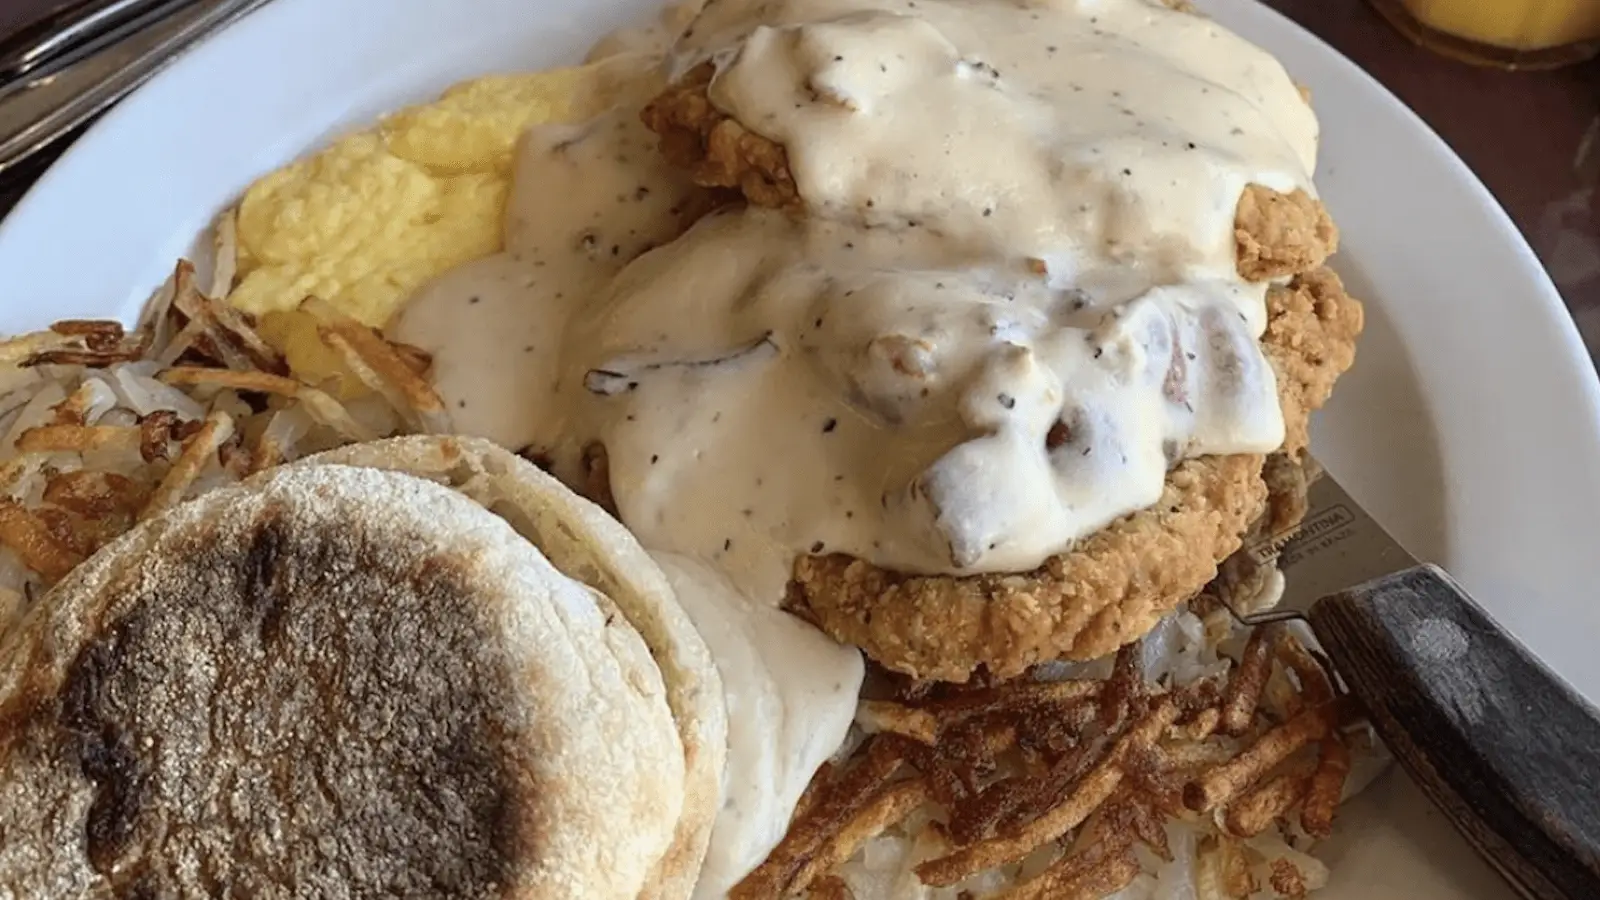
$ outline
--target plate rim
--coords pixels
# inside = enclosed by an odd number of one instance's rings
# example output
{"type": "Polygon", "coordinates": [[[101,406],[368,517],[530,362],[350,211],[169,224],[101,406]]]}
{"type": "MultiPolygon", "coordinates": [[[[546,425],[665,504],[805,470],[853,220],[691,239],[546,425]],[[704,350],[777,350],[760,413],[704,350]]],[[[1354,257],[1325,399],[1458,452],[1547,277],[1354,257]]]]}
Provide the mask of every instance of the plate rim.
{"type": "MultiPolygon", "coordinates": [[[[1270,23],[1261,27],[1276,30],[1316,48],[1364,92],[1398,113],[1429,147],[1431,159],[1449,167],[1449,181],[1468,188],[1473,203],[1484,211],[1499,241],[1509,244],[1517,261],[1517,278],[1538,295],[1539,317],[1552,342],[1549,351],[1560,356],[1560,381],[1579,392],[1584,402],[1582,429],[1587,438],[1586,457],[1600,463],[1600,380],[1574,321],[1552,279],[1501,203],[1471,169],[1427,123],[1385,86],[1318,36],[1275,9],[1253,0],[1201,0],[1202,7],[1227,10],[1229,15],[1270,23]]],[[[320,0],[280,0],[265,6],[184,54],[90,127],[34,182],[0,223],[0,261],[16,256],[9,249],[27,229],[45,227],[62,216],[49,208],[60,197],[71,198],[70,177],[126,127],[152,112],[149,105],[172,85],[191,78],[270,21],[306,15],[320,0]]],[[[44,327],[52,315],[45,310],[29,309],[42,320],[34,327],[44,327]]],[[[0,296],[0,311],[26,300],[0,296]]],[[[151,260],[151,272],[170,264],[171,260],[151,260]]],[[[382,4],[396,0],[345,0],[349,3],[382,4]]],[[[152,285],[137,285],[129,290],[142,296],[152,285]]],[[[303,154],[311,145],[296,146],[292,156],[303,154]]],[[[651,0],[615,0],[641,6],[651,0]]],[[[1397,898],[1414,896],[1405,892],[1382,896],[1397,898]]],[[[114,305],[108,300],[97,307],[108,311],[114,305]]],[[[512,2],[508,0],[472,0],[477,3],[512,2]]],[[[214,198],[216,204],[231,202],[231,198],[214,198]]],[[[128,315],[126,298],[117,301],[128,315]]]]}
{"type": "MultiPolygon", "coordinates": [[[[1252,39],[1265,31],[1274,42],[1291,42],[1311,52],[1304,66],[1329,66],[1340,81],[1349,81],[1351,94],[1393,116],[1427,154],[1426,165],[1448,169],[1439,173],[1481,212],[1495,242],[1508,250],[1516,271],[1509,274],[1531,295],[1521,299],[1534,309],[1544,351],[1556,359],[1545,371],[1553,384],[1581,398],[1583,409],[1564,412],[1583,421],[1566,432],[1574,437],[1581,431],[1586,456],[1600,462],[1600,378],[1573,318],[1549,274],[1503,205],[1440,135],[1384,85],[1321,38],[1280,11],[1257,0],[1200,0],[1200,5],[1252,39]]],[[[334,22],[380,3],[387,9],[399,7],[403,13],[390,19],[438,17],[427,0],[279,0],[261,7],[183,54],[96,122],[48,167],[0,222],[0,265],[19,256],[11,249],[63,218],[65,209],[84,200],[74,196],[74,181],[124,133],[138,133],[141,120],[172,116],[158,105],[161,99],[258,38],[257,33],[283,38],[284,27],[333,10],[334,22]]],[[[123,318],[131,318],[160,280],[154,277],[126,288],[116,307],[123,318]]],[[[618,18],[606,10],[630,9],[622,20],[634,19],[638,10],[660,6],[658,0],[614,0],[594,4],[601,18],[618,18]]],[[[403,24],[370,31],[377,37],[356,37],[368,54],[406,35],[403,24]]],[[[225,196],[211,197],[205,218],[184,240],[200,241],[215,214],[237,197],[242,185],[225,196]]],[[[327,128],[319,136],[292,142],[292,149],[269,167],[300,156],[329,136],[327,128]]],[[[574,30],[565,20],[533,25],[543,42],[574,30]]],[[[197,249],[189,245],[166,259],[151,259],[143,264],[146,275],[164,274],[179,253],[197,249]]],[[[491,13],[518,8],[518,0],[463,0],[491,13]]],[[[333,129],[374,118],[361,109],[344,113],[333,129]]],[[[0,318],[29,305],[0,296],[0,318]]],[[[428,75],[429,91],[439,91],[448,75],[428,75]]],[[[496,70],[492,62],[468,68],[480,72],[496,70]]],[[[40,314],[28,327],[45,327],[47,316],[40,314]]],[[[372,85],[340,89],[341,94],[356,94],[372,85]]],[[[113,309],[110,301],[93,304],[101,311],[113,309]]],[[[1600,682],[1590,692],[1600,692],[1600,682]]]]}
{"type": "MultiPolygon", "coordinates": [[[[1561,292],[1518,225],[1501,202],[1475,172],[1427,121],[1378,79],[1321,37],[1283,12],[1258,0],[1199,0],[1201,8],[1228,7],[1233,15],[1256,16],[1271,22],[1271,26],[1315,47],[1341,67],[1346,77],[1360,82],[1364,90],[1380,98],[1406,120],[1407,127],[1424,136],[1435,156],[1453,169],[1453,180],[1470,186],[1475,202],[1487,211],[1501,237],[1516,251],[1522,276],[1537,286],[1543,312],[1555,322],[1564,363],[1582,387],[1588,404],[1590,432],[1596,455],[1600,460],[1600,374],[1561,292]]],[[[297,3],[309,6],[312,0],[279,0],[257,9],[184,52],[84,130],[35,179],[0,220],[0,257],[17,233],[25,233],[30,223],[80,164],[128,122],[136,122],[151,99],[172,83],[177,83],[204,64],[207,54],[221,54],[228,41],[240,41],[271,15],[291,16],[297,3]]],[[[150,291],[154,285],[135,290],[150,291]]]]}

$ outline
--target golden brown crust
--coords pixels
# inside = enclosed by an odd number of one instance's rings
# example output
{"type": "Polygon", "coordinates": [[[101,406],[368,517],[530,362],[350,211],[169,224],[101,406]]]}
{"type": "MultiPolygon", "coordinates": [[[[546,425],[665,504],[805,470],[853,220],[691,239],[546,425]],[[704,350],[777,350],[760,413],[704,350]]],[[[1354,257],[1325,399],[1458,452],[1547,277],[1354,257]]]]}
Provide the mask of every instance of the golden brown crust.
{"type": "Polygon", "coordinates": [[[1285,833],[1296,806],[1307,831],[1326,836],[1349,776],[1351,753],[1338,737],[1357,712],[1337,697],[1327,670],[1287,629],[1271,625],[1252,631],[1240,661],[1223,660],[1224,671],[1174,686],[1166,673],[1145,672],[1143,642],[1123,646],[1106,677],[1043,681],[1031,676],[996,683],[932,684],[887,676],[876,685],[879,729],[862,722],[869,736],[846,758],[817,772],[784,840],[730,896],[757,898],[807,896],[833,897],[820,889],[837,857],[823,852],[884,823],[882,798],[892,789],[925,792],[932,802],[898,822],[899,839],[933,850],[912,860],[914,875],[929,888],[967,882],[984,872],[998,877],[1007,900],[1108,897],[1140,871],[1135,854],[1171,861],[1175,855],[1166,824],[1187,818],[1204,836],[1220,834],[1242,839],[1285,833]],[[1062,852],[1043,867],[1009,868],[1059,844],[1062,852]],[[1183,802],[1192,792],[1207,815],[1196,821],[1183,802]],[[1292,674],[1285,690],[1264,690],[1277,673],[1292,674]],[[1281,726],[1299,718],[1294,734],[1281,726]]]}
{"type": "MultiPolygon", "coordinates": [[[[706,94],[715,73],[712,62],[696,67],[650,102],[641,113],[644,124],[659,136],[659,148],[669,162],[688,171],[695,182],[703,187],[739,190],[756,206],[800,212],[805,208],[782,145],[749,130],[713,104],[706,94]]],[[[1311,271],[1322,265],[1337,248],[1338,230],[1321,202],[1301,189],[1285,194],[1260,185],[1248,185],[1236,210],[1235,229],[1239,273],[1250,281],[1264,281],[1311,271]]]]}
{"type": "Polygon", "coordinates": [[[1161,616],[1216,575],[1216,561],[1238,549],[1243,532],[1265,503],[1261,456],[1241,455],[1187,460],[1172,473],[1159,503],[1098,531],[1071,552],[1052,557],[1036,572],[962,577],[906,576],[848,556],[804,557],[796,563],[790,603],[805,608],[823,629],[841,642],[858,645],[885,667],[921,679],[964,681],[980,664],[1001,679],[1016,676],[1035,663],[1060,657],[1092,660],[1144,634],[1161,616]]]}
{"type": "Polygon", "coordinates": [[[1321,266],[1338,247],[1338,231],[1326,209],[1318,199],[1299,189],[1286,194],[1258,185],[1249,185],[1241,196],[1235,218],[1235,234],[1238,272],[1249,281],[1264,281],[1312,271],[1321,266]]]}
{"type": "Polygon", "coordinates": [[[1226,558],[1218,567],[1218,574],[1205,588],[1200,596],[1190,601],[1191,609],[1201,613],[1221,602],[1241,612],[1254,610],[1257,602],[1270,596],[1270,580],[1277,571],[1275,562],[1263,562],[1254,550],[1263,542],[1289,533],[1303,521],[1309,506],[1308,488],[1317,476],[1315,462],[1309,455],[1278,452],[1268,457],[1261,474],[1267,488],[1267,500],[1263,513],[1251,525],[1243,537],[1243,548],[1226,558]]]}
{"type": "Polygon", "coordinates": [[[1323,267],[1295,278],[1287,288],[1271,290],[1268,296],[1268,326],[1261,343],[1277,375],[1280,400],[1286,425],[1285,451],[1297,454],[1308,445],[1307,425],[1310,412],[1324,405],[1337,379],[1355,362],[1356,342],[1364,326],[1364,306],[1350,297],[1336,273],[1323,267]]]}
{"type": "MultiPolygon", "coordinates": [[[[1016,676],[1035,663],[1063,657],[1083,660],[1099,657],[1144,634],[1161,617],[1216,577],[1219,562],[1238,550],[1249,526],[1265,512],[1268,496],[1261,455],[1237,455],[1186,460],[1171,473],[1159,503],[1122,518],[1030,573],[961,577],[904,575],[846,556],[803,557],[796,564],[788,604],[840,641],[860,646],[884,667],[922,679],[965,681],[980,665],[999,678],[1016,676]]],[[[1271,291],[1264,347],[1278,375],[1287,436],[1284,453],[1298,456],[1305,446],[1306,417],[1327,398],[1334,381],[1353,361],[1355,338],[1361,328],[1361,308],[1331,272],[1318,271],[1271,291]]]]}
{"type": "Polygon", "coordinates": [[[743,127],[739,122],[717,109],[707,97],[707,89],[716,71],[709,61],[693,69],[646,106],[640,114],[646,126],[660,137],[660,151],[669,162],[689,171],[694,182],[702,187],[739,189],[754,206],[799,210],[800,202],[784,147],[743,127]]]}
{"type": "MultiPolygon", "coordinates": [[[[1177,603],[1193,595],[1217,574],[1217,563],[1237,551],[1248,528],[1265,510],[1268,494],[1261,455],[1190,459],[1176,468],[1158,505],[1119,520],[1031,573],[986,575],[962,578],[907,576],[846,556],[808,557],[797,562],[789,605],[841,641],[858,645],[887,667],[916,677],[960,681],[982,666],[998,677],[1014,676],[1035,662],[1062,657],[1094,659],[1141,635],[1177,603]]],[[[1285,455],[1297,461],[1307,443],[1307,416],[1326,399],[1335,380],[1351,364],[1362,319],[1360,304],[1346,296],[1336,276],[1320,267],[1337,246],[1338,233],[1322,203],[1302,190],[1287,194],[1251,184],[1241,196],[1234,224],[1239,273],[1253,282],[1296,276],[1292,283],[1269,292],[1269,326],[1262,342],[1277,375],[1286,425],[1285,455]]],[[[714,105],[706,94],[715,72],[709,62],[691,71],[644,108],[643,121],[660,136],[662,153],[702,185],[740,190],[753,205],[804,211],[783,146],[748,130],[714,105]]]]}

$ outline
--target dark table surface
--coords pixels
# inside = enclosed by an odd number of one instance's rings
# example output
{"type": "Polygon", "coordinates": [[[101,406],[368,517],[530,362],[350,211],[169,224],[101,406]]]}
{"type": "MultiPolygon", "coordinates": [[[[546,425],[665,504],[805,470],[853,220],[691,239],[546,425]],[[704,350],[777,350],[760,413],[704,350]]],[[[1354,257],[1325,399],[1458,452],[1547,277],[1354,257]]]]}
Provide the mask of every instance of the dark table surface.
{"type": "MultiPolygon", "coordinates": [[[[1382,81],[1450,143],[1503,203],[1543,261],[1563,295],[1592,353],[1600,357],[1600,155],[1600,63],[1542,73],[1489,71],[1435,56],[1406,42],[1360,0],[1264,0],[1319,35],[1382,81]]],[[[59,4],[63,0],[0,0],[0,34],[59,4]]],[[[10,207],[49,160],[0,181],[0,214],[10,207]]]]}

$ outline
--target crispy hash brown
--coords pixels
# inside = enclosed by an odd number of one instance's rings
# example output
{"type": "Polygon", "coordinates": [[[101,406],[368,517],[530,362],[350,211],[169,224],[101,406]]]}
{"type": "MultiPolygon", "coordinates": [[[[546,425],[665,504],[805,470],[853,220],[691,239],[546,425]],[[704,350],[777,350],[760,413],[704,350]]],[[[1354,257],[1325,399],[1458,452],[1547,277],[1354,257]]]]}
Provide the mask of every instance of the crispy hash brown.
{"type": "Polygon", "coordinates": [[[336,391],[326,372],[297,371],[259,332],[254,318],[231,307],[223,299],[234,284],[231,227],[221,224],[215,277],[209,290],[200,289],[193,265],[182,260],[131,332],[115,321],[62,321],[44,331],[0,341],[0,637],[37,595],[133,525],[199,494],[316,450],[407,432],[448,432],[450,419],[427,377],[430,361],[421,351],[384,340],[378,333],[312,298],[301,307],[315,319],[317,334],[339,361],[342,376],[357,382],[336,391]]]}
{"type": "Polygon", "coordinates": [[[1121,891],[1138,878],[1186,853],[1195,860],[1190,876],[1202,900],[1249,897],[1268,886],[1273,897],[1298,898],[1322,885],[1327,872],[1303,851],[1329,834],[1350,773],[1352,744],[1366,752],[1372,741],[1318,659],[1285,627],[1254,631],[1234,661],[1222,657],[1189,680],[1147,677],[1141,643],[1124,646],[1107,677],[1055,679],[1030,675],[1002,683],[938,684],[888,676],[888,698],[863,703],[857,722],[868,735],[848,759],[817,774],[782,844],[730,895],[736,900],[776,897],[855,897],[850,884],[889,876],[846,861],[871,857],[870,843],[891,832],[913,850],[905,862],[921,885],[961,890],[960,896],[1094,899],[1121,891]],[[1171,842],[1180,833],[1195,846],[1181,853],[1171,842]]]}
{"type": "MultiPolygon", "coordinates": [[[[860,646],[886,668],[918,678],[963,682],[980,665],[999,678],[1012,678],[1035,664],[1063,658],[1088,661],[1105,655],[1149,630],[1163,616],[1215,578],[1219,563],[1239,549],[1249,526],[1261,517],[1268,499],[1264,456],[1205,456],[1183,462],[1169,474],[1163,496],[1154,506],[1125,516],[1029,573],[953,577],[905,575],[844,555],[802,557],[795,566],[788,605],[839,640],[860,646]]],[[[1336,274],[1321,268],[1268,293],[1269,324],[1262,344],[1276,374],[1286,428],[1285,456],[1297,464],[1306,445],[1308,414],[1327,400],[1336,379],[1353,363],[1355,341],[1363,322],[1362,304],[1346,294],[1336,274]]]]}

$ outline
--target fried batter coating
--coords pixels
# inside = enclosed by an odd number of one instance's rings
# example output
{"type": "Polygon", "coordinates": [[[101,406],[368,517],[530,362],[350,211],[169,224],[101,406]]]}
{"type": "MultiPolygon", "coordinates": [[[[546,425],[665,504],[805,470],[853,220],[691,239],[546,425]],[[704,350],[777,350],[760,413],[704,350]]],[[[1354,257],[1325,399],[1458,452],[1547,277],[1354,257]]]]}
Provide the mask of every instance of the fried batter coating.
{"type": "Polygon", "coordinates": [[[1242,195],[1235,215],[1235,236],[1238,272],[1249,281],[1262,281],[1314,271],[1337,249],[1338,231],[1322,202],[1300,189],[1287,195],[1258,185],[1249,185],[1242,195]]]}
{"type": "MultiPolygon", "coordinates": [[[[980,665],[1000,678],[1014,677],[1035,663],[1062,658],[1085,660],[1100,657],[1143,635],[1177,604],[1191,597],[1216,576],[1219,562],[1238,550],[1249,527],[1266,512],[1268,496],[1262,455],[1201,457],[1181,463],[1169,475],[1159,503],[1121,518],[1030,573],[966,576],[917,576],[887,571],[862,560],[841,555],[803,557],[796,562],[787,605],[842,642],[857,645],[886,668],[920,679],[965,681],[980,665]]],[[[1353,362],[1355,339],[1362,327],[1361,303],[1346,294],[1337,276],[1323,269],[1269,292],[1269,324],[1262,343],[1278,377],[1279,396],[1288,428],[1283,453],[1299,457],[1306,444],[1306,416],[1326,400],[1337,377],[1353,362]]]]}
{"type": "MultiPolygon", "coordinates": [[[[1088,659],[1101,656],[1144,634],[1162,615],[1216,577],[1218,562],[1237,551],[1247,530],[1267,510],[1268,492],[1260,454],[1186,460],[1172,471],[1159,503],[1123,518],[1028,573],[931,578],[891,572],[850,556],[802,557],[796,564],[788,605],[842,641],[860,646],[885,667],[918,678],[964,682],[980,666],[999,677],[1012,677],[1036,662],[1059,658],[1088,659]]],[[[1351,365],[1362,322],[1361,304],[1346,295],[1336,276],[1320,267],[1337,246],[1338,232],[1320,201],[1303,191],[1286,194],[1251,184],[1241,196],[1234,221],[1239,274],[1254,282],[1296,276],[1269,293],[1269,325],[1262,344],[1278,377],[1286,430],[1283,452],[1290,461],[1304,456],[1309,412],[1324,403],[1336,378],[1351,365]]],[[[805,213],[783,146],[753,132],[717,108],[706,96],[715,71],[709,62],[691,71],[644,108],[644,123],[659,135],[662,154],[704,186],[739,189],[753,205],[805,213]]]]}
{"type": "Polygon", "coordinates": [[[1033,664],[1057,658],[1093,659],[1143,635],[1166,612],[1213,578],[1218,560],[1238,549],[1244,530],[1266,502],[1261,455],[1240,455],[1187,460],[1171,473],[1158,504],[1124,518],[1085,539],[1075,550],[1052,557],[1033,573],[962,576],[905,576],[848,556],[803,557],[796,562],[789,603],[806,610],[822,629],[841,642],[858,645],[885,667],[921,679],[963,681],[981,664],[1002,679],[1017,676],[1033,664]]]}
{"type": "MultiPolygon", "coordinates": [[[[688,171],[695,182],[705,187],[739,189],[753,205],[801,213],[805,210],[783,146],[748,129],[713,104],[706,94],[715,73],[712,62],[696,67],[650,102],[641,113],[645,125],[659,136],[660,151],[669,162],[688,171]]],[[[1299,189],[1287,195],[1260,185],[1248,185],[1240,199],[1235,216],[1235,237],[1239,275],[1256,282],[1310,272],[1320,267],[1337,248],[1338,230],[1320,201],[1299,189]]]]}
{"type": "Polygon", "coordinates": [[[1278,570],[1275,561],[1263,563],[1252,549],[1268,539],[1287,534],[1300,525],[1308,511],[1309,502],[1308,489],[1319,475],[1313,458],[1306,454],[1292,455],[1280,452],[1268,456],[1262,475],[1267,486],[1268,496],[1265,510],[1244,534],[1243,548],[1220,563],[1217,577],[1209,583],[1200,595],[1190,601],[1190,608],[1202,614],[1217,601],[1240,611],[1255,610],[1254,603],[1269,586],[1269,580],[1278,570]]]}
{"type": "Polygon", "coordinates": [[[689,171],[694,182],[705,187],[739,189],[753,205],[799,211],[802,206],[783,146],[746,129],[739,122],[717,109],[706,95],[715,71],[712,62],[697,66],[646,106],[640,114],[645,125],[660,137],[660,152],[672,164],[689,171]]]}
{"type": "Polygon", "coordinates": [[[1261,344],[1277,375],[1279,395],[1286,426],[1285,451],[1297,455],[1308,445],[1308,416],[1327,401],[1338,378],[1355,362],[1356,340],[1364,326],[1363,306],[1348,296],[1339,277],[1331,269],[1321,268],[1295,278],[1287,289],[1275,289],[1268,294],[1268,325],[1261,344]]]}

